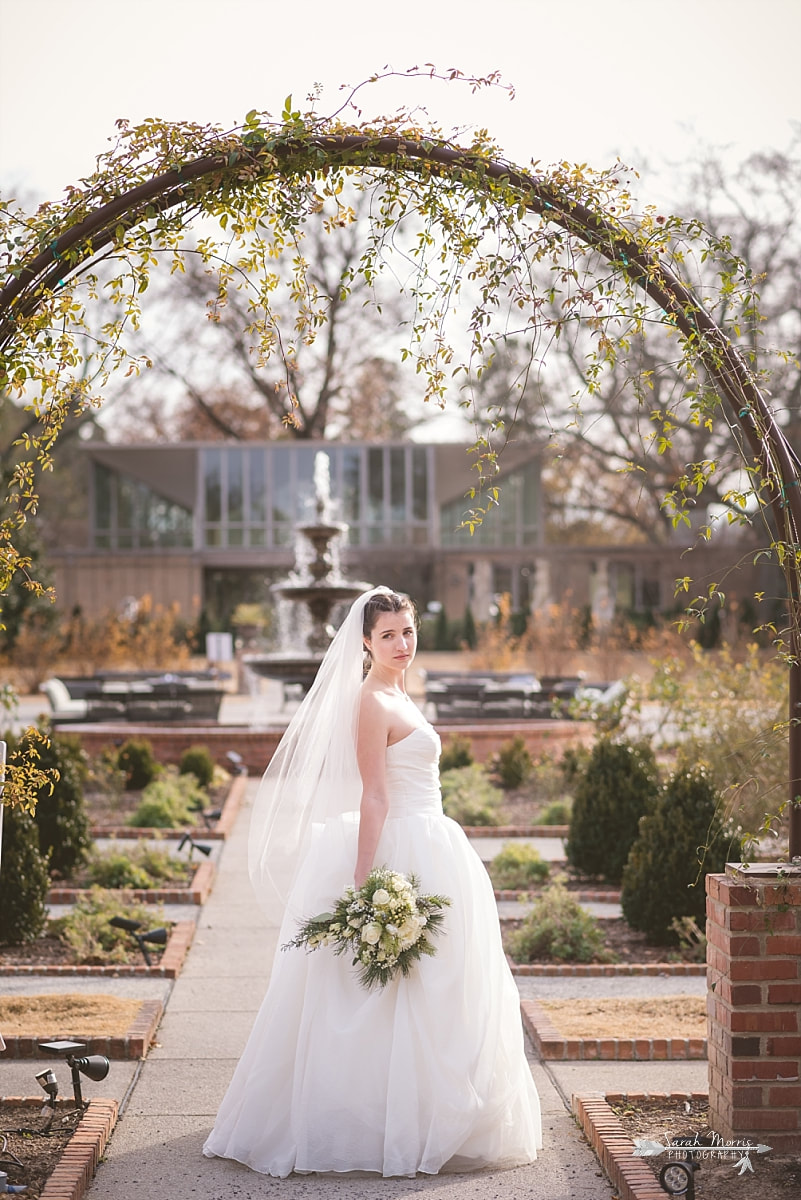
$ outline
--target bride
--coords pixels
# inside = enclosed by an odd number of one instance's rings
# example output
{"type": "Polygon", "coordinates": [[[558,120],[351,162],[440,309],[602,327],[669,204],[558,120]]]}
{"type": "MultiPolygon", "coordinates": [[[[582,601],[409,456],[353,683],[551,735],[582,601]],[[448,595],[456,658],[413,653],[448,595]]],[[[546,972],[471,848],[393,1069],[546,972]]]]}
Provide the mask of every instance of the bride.
{"type": "Polygon", "coordinates": [[[292,719],[259,787],[250,833],[250,874],[262,904],[274,918],[283,913],[279,945],[292,940],[300,922],[328,908],[349,884],[361,885],[374,865],[417,876],[421,892],[443,894],[451,899],[433,957],[422,957],[408,977],[394,978],[384,989],[364,990],[348,958],[322,948],[310,954],[297,947],[277,953],[267,994],[204,1149],[205,1155],[233,1158],[262,1173],[370,1171],[390,1176],[518,1165],[533,1160],[542,1141],[539,1103],[525,1056],[517,990],[504,956],[493,892],[487,872],[459,826],[443,815],[438,775],[439,738],[406,693],[405,675],[416,651],[416,619],[411,600],[384,587],[359,596],[333,640],[309,694],[292,719]],[[370,666],[363,682],[365,650],[370,666]]]}

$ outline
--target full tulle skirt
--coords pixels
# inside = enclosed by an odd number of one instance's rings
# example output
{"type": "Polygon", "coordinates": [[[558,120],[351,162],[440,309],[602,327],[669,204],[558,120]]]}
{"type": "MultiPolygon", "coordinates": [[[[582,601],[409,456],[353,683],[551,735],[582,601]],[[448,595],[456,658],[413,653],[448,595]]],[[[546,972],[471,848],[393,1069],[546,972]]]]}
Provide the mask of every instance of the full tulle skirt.
{"type": "MultiPolygon", "coordinates": [[[[387,818],[374,862],[417,877],[422,891],[451,897],[434,957],[422,957],[408,978],[398,978],[382,989],[366,990],[358,983],[350,958],[323,947],[310,953],[300,948],[277,952],[269,988],[203,1153],[232,1158],[266,1174],[283,1177],[293,1172],[377,1172],[385,1176],[511,1166],[531,1161],[542,1141],[539,1103],[525,1056],[517,990],[505,960],[492,888],[487,873],[459,826],[440,813],[425,810],[387,818]]],[[[352,879],[357,833],[357,821],[344,817],[318,829],[281,932],[281,943],[293,936],[299,919],[325,911],[352,879]]]]}

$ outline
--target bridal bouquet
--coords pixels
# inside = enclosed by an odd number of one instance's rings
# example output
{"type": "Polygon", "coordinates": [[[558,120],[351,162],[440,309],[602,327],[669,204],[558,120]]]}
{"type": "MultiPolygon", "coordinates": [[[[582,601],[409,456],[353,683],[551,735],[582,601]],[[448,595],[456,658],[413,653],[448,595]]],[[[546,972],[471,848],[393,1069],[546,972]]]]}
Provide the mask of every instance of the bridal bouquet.
{"type": "Polygon", "coordinates": [[[330,912],[326,912],[303,922],[296,936],[281,948],[305,947],[309,952],[323,946],[332,947],[337,955],[351,951],[360,983],[368,989],[377,985],[383,987],[399,973],[406,977],[422,955],[432,955],[436,952],[430,938],[440,932],[445,909],[451,902],[448,897],[437,895],[420,895],[415,875],[407,876],[380,866],[371,871],[361,888],[348,887],[330,912]]]}

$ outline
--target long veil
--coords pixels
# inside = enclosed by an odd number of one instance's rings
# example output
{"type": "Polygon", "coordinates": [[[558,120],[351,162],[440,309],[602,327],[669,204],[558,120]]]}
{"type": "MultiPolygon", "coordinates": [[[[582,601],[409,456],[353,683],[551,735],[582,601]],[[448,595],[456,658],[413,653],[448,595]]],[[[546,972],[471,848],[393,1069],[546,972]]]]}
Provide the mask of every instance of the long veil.
{"type": "MultiPolygon", "coordinates": [[[[356,740],[360,692],[363,676],[363,612],[368,599],[377,594],[390,592],[386,587],[375,588],[358,597],[331,642],[312,686],[290,722],[262,778],[253,808],[249,838],[249,872],[259,903],[274,924],[281,924],[298,870],[309,847],[315,829],[331,819],[359,811],[362,787],[356,757],[356,740]]],[[[295,918],[310,914],[294,913],[295,918]]]]}

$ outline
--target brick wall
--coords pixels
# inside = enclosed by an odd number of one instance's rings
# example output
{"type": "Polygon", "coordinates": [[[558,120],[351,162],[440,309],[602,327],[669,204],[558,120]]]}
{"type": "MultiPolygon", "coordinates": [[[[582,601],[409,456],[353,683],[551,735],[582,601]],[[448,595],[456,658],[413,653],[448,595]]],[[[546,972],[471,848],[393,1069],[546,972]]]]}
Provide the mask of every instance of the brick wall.
{"type": "Polygon", "coordinates": [[[801,869],[761,863],[745,872],[728,865],[726,875],[707,875],[708,1046],[710,1125],[725,1138],[752,1138],[782,1153],[801,1152],[801,869]]]}

